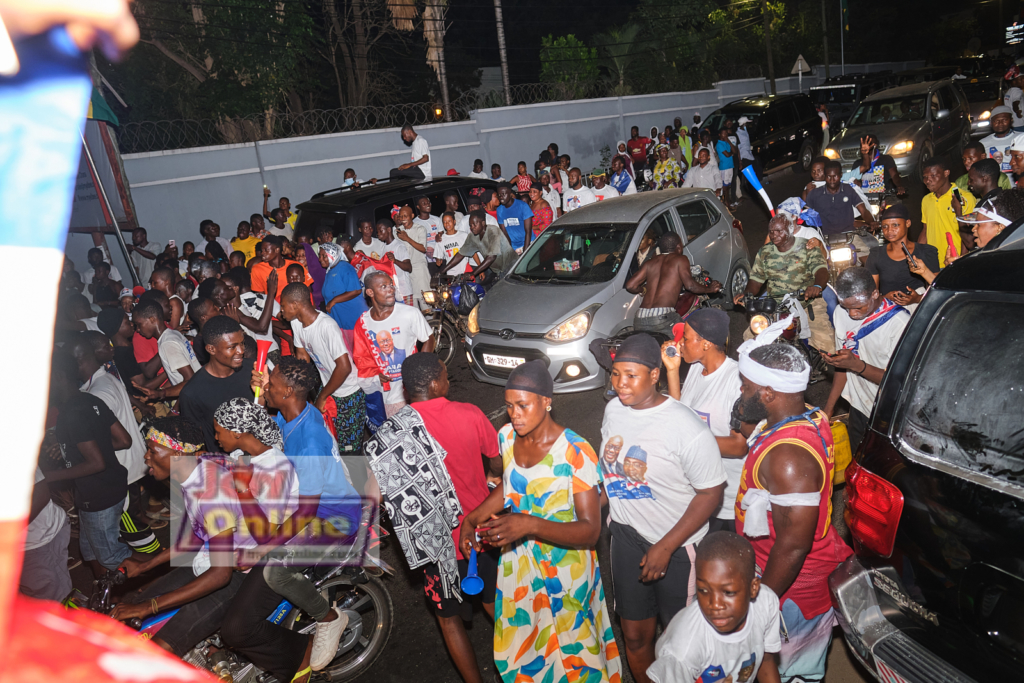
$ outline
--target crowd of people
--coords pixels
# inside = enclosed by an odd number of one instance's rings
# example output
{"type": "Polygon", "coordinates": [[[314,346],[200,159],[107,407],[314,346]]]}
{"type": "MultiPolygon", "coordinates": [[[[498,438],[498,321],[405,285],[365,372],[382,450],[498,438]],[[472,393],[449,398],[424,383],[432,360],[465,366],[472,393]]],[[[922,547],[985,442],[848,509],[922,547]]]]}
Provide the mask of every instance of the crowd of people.
{"type": "MultiPolygon", "coordinates": [[[[455,195],[438,217],[424,196],[376,223],[360,222],[358,236],[301,233],[287,197],[242,221],[229,241],[211,219],[199,224],[200,242],[156,244],[142,227],[131,233],[130,263],[145,286],[130,289],[101,246],[89,251],[86,271],[65,260],[50,389],[51,413],[37,472],[21,588],[31,596],[61,600],[71,591],[68,550],[73,520],[82,557],[97,576],[120,567],[131,577],[149,573],[172,557],[154,534],[174,517],[187,521],[201,548],[195,561],[124,597],[112,615],[122,620],[180,608],[154,640],[179,657],[218,628],[225,643],[282,681],[302,680],[331,662],[347,617],[269,549],[307,532],[312,520],[329,527],[357,517],[352,502],[381,499],[410,568],[423,571],[425,591],[456,669],[464,681],[484,681],[464,626],[474,603],[460,588],[473,556],[484,586],[479,599],[494,622],[494,662],[503,681],[621,679],[624,665],[638,681],[821,681],[834,621],[826,577],[852,552],[830,523],[835,443],[830,422],[841,399],[850,404],[849,435],[855,450],[896,342],[934,276],[970,249],[982,249],[1024,214],[1024,190],[1014,189],[984,142],[964,149],[965,176],[952,182],[945,158],[925,163],[921,237],[912,242],[910,213],[899,201],[872,215],[866,197],[877,190],[905,196],[904,181],[870,135],[861,140],[862,157],[848,169],[823,157],[815,160],[804,195],[783,201],[771,222],[744,294],[774,296],[801,291],[812,314],[798,314],[809,342],[836,371],[828,401],[819,410],[804,403],[812,369],[804,353],[774,341],[793,320],[789,316],[734,348],[725,311],[699,308],[683,321],[673,307],[682,291],[715,293],[722,285],[696,282],[676,234],[646,244],[641,266],[625,287],[644,296],[633,335],[623,342],[609,367],[615,396],[605,407],[599,451],[552,415],[552,378],[541,360],[518,365],[504,386],[509,423],[497,431],[477,406],[450,400],[447,368],[433,353],[433,331],[420,306],[432,273],[468,273],[490,283],[565,211],[632,192],[649,168],[655,187],[709,187],[730,202],[734,170],[752,162],[744,119],[723,128],[713,147],[706,130],[689,130],[676,124],[619,142],[609,176],[595,171],[591,188],[554,143],[540,154],[532,175],[524,161],[509,182],[492,166],[498,189],[475,193],[463,215],[455,195]],[[824,236],[851,229],[858,217],[886,240],[861,265],[830,280],[824,236]],[[290,631],[264,619],[283,596],[318,622],[313,637],[290,631]],[[606,513],[611,536],[612,601],[609,609],[595,548],[606,513]],[[211,503],[229,512],[227,525],[207,526],[211,503]],[[182,492],[181,510],[168,499],[168,479],[182,492]],[[612,611],[622,628],[622,652],[612,630],[612,611]],[[343,454],[366,454],[356,467],[346,465],[343,454]]],[[[392,177],[430,177],[429,146],[409,126],[401,132],[413,155],[392,177]]],[[[993,136],[1006,133],[1005,112],[993,111],[993,136]]],[[[362,184],[350,168],[345,183],[362,184]]]]}

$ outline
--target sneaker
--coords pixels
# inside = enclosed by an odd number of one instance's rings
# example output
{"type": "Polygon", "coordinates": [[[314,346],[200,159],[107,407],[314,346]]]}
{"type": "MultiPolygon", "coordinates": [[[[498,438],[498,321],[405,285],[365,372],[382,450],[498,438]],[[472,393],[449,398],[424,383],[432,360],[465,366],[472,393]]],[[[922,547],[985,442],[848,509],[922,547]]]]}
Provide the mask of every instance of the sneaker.
{"type": "Polygon", "coordinates": [[[313,671],[319,671],[325,668],[334,658],[337,652],[342,635],[348,623],[348,616],[339,609],[333,608],[338,617],[333,621],[318,623],[312,647],[310,665],[313,671]]]}

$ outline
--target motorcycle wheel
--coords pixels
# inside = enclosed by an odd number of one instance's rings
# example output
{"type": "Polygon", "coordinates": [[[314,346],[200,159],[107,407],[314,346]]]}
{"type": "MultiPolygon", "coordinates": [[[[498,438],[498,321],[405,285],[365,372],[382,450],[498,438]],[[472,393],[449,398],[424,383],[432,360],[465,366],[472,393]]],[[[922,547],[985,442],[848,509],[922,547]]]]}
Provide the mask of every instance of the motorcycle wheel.
{"type": "Polygon", "coordinates": [[[450,365],[456,357],[461,341],[461,339],[454,327],[446,321],[436,319],[431,322],[432,334],[435,339],[434,353],[444,362],[446,366],[450,365]]]}
{"type": "MultiPolygon", "coordinates": [[[[322,584],[321,591],[326,594],[330,588],[337,587],[339,599],[345,593],[355,593],[358,599],[345,610],[350,613],[350,622],[342,636],[340,648],[346,648],[346,640],[354,636],[352,612],[358,614],[362,623],[362,633],[352,647],[334,660],[322,671],[315,674],[333,682],[341,682],[353,680],[370,669],[386,648],[392,633],[394,621],[394,607],[390,594],[380,579],[369,576],[367,583],[351,585],[345,577],[337,577],[322,584]]],[[[290,629],[302,628],[309,625],[304,615],[294,608],[283,625],[290,629]]]]}

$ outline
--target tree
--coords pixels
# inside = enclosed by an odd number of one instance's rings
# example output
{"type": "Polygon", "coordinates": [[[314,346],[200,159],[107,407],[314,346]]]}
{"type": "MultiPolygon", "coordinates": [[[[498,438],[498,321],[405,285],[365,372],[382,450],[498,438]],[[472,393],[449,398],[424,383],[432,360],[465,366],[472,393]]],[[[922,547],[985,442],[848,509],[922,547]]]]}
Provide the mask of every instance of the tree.
{"type": "MultiPolygon", "coordinates": [[[[427,45],[426,60],[436,76],[443,105],[444,116],[447,121],[451,115],[445,62],[444,39],[446,31],[445,16],[448,6],[448,0],[426,0],[423,12],[423,36],[427,45]]],[[[388,6],[392,14],[395,27],[402,31],[414,31],[414,20],[419,12],[416,4],[410,0],[387,0],[388,6]]]]}
{"type": "Polygon", "coordinates": [[[390,41],[382,39],[397,37],[397,31],[384,0],[322,0],[325,16],[322,55],[331,66],[334,73],[340,106],[364,106],[382,98],[397,86],[397,79],[392,72],[379,68],[378,52],[390,41]]]}
{"type": "Polygon", "coordinates": [[[639,52],[643,52],[644,46],[637,39],[640,33],[640,26],[634,23],[630,23],[623,26],[614,28],[605,33],[595,36],[593,40],[602,56],[601,65],[608,69],[612,79],[616,84],[614,88],[614,94],[618,96],[630,95],[634,89],[626,83],[627,69],[639,52]]]}
{"type": "Polygon", "coordinates": [[[589,48],[572,34],[557,38],[549,34],[541,39],[540,59],[541,63],[541,82],[552,84],[553,96],[559,99],[576,99],[585,95],[587,85],[597,80],[599,74],[597,52],[597,48],[589,48]]]}

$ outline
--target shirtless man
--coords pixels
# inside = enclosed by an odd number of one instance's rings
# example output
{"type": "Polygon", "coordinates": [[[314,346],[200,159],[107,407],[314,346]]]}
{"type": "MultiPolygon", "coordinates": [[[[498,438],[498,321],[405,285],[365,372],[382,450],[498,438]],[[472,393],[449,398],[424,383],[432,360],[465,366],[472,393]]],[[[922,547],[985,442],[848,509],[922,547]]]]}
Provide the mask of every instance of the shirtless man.
{"type": "Polygon", "coordinates": [[[683,253],[682,239],[672,232],[662,235],[658,242],[659,254],[649,258],[625,284],[627,291],[634,294],[644,292],[643,300],[634,320],[634,330],[671,336],[672,326],[682,320],[675,307],[682,290],[700,294],[718,293],[722,284],[714,280],[708,288],[699,284],[691,276],[689,259],[683,253]]]}

